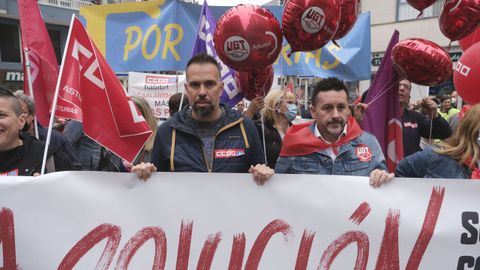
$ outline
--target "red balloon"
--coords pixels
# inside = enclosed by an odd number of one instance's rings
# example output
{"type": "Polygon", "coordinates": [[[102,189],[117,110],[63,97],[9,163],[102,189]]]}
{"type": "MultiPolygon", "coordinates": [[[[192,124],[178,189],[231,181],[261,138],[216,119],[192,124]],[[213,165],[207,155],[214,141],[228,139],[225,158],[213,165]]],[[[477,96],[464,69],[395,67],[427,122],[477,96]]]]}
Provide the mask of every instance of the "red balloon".
{"type": "Polygon", "coordinates": [[[339,0],[341,11],[339,26],[335,34],[332,39],[335,40],[341,39],[342,37],[346,36],[348,32],[352,29],[358,17],[360,0],[339,0]]]}
{"type": "Polygon", "coordinates": [[[292,48],[292,52],[299,51],[309,51],[316,50],[322,47],[330,41],[339,27],[340,17],[340,5],[338,0],[289,0],[285,5],[282,17],[283,32],[285,37],[292,48]]]}
{"type": "Polygon", "coordinates": [[[261,96],[266,96],[270,89],[273,83],[274,74],[273,67],[270,65],[263,70],[259,70],[248,72],[235,72],[235,78],[238,86],[246,99],[251,100],[256,97],[261,96]]]}
{"type": "Polygon", "coordinates": [[[459,44],[463,51],[465,51],[471,46],[479,42],[480,42],[480,27],[476,27],[478,28],[476,30],[465,37],[459,40],[459,44]]]}
{"type": "Polygon", "coordinates": [[[453,81],[456,89],[461,98],[470,104],[475,104],[480,103],[480,87],[479,89],[480,81],[480,43],[476,43],[466,50],[462,55],[458,61],[453,74],[453,81]]]}
{"type": "Polygon", "coordinates": [[[477,26],[480,22],[480,0],[451,0],[446,2],[442,10],[439,21],[440,29],[443,34],[452,41],[461,39],[469,34],[474,31],[477,26]]]}
{"type": "Polygon", "coordinates": [[[452,63],[449,55],[447,51],[433,42],[423,39],[414,38],[401,41],[392,49],[392,59],[395,65],[407,79],[417,84],[430,86],[437,85],[450,78],[452,71],[452,63]]]}
{"type": "Polygon", "coordinates": [[[214,35],[214,43],[217,54],[224,63],[233,69],[240,71],[252,71],[256,69],[262,69],[274,63],[278,57],[282,47],[282,36],[279,22],[269,10],[255,5],[238,5],[226,11],[218,21],[214,35]]]}
{"type": "Polygon", "coordinates": [[[408,4],[421,12],[422,15],[423,10],[430,6],[434,4],[437,0],[407,0],[408,4]]]}

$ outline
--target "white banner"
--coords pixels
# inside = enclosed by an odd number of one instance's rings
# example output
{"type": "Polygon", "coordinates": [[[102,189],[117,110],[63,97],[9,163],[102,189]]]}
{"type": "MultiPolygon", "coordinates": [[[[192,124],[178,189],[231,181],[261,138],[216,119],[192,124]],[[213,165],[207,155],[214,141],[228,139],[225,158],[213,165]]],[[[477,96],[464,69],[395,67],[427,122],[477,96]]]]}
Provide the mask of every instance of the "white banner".
{"type": "Polygon", "coordinates": [[[480,261],[479,217],[480,207],[480,182],[467,180],[415,180],[398,178],[378,189],[371,188],[366,177],[302,175],[276,175],[263,186],[257,186],[248,174],[157,173],[147,182],[138,181],[133,174],[91,172],[61,172],[34,178],[24,177],[0,177],[0,269],[239,269],[422,269],[478,269],[480,261]]]}
{"type": "Polygon", "coordinates": [[[146,99],[151,107],[156,118],[169,118],[170,114],[169,113],[168,101],[172,95],[178,92],[180,93],[184,91],[185,75],[171,75],[155,74],[132,72],[128,72],[128,92],[130,96],[140,96],[146,99]]]}

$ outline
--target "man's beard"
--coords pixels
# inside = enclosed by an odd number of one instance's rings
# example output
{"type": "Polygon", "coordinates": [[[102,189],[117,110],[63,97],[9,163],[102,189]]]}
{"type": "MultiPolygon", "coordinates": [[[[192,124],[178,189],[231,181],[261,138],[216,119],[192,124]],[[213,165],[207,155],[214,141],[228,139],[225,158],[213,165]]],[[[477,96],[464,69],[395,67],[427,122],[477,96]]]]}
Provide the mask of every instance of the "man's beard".
{"type": "Polygon", "coordinates": [[[197,106],[199,105],[195,102],[192,107],[195,114],[199,116],[200,117],[206,117],[213,113],[215,108],[213,105],[213,104],[210,103],[209,106],[204,107],[202,106],[197,106]]]}
{"type": "Polygon", "coordinates": [[[339,120],[329,121],[326,126],[326,132],[327,132],[331,135],[340,136],[344,130],[345,128],[346,122],[342,119],[339,120]],[[341,127],[340,131],[337,133],[330,132],[330,129],[329,131],[328,126],[331,124],[339,124],[341,127]]]}

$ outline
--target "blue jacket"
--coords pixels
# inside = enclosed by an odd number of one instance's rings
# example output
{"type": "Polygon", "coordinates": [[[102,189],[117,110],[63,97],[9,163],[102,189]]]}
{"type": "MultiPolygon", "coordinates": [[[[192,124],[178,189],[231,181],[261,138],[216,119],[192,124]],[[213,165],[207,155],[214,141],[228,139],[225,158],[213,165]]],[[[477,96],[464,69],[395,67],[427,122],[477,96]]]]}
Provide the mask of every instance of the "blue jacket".
{"type": "MultiPolygon", "coordinates": [[[[53,151],[62,150],[68,157],[74,166],[78,170],[83,170],[80,162],[75,154],[75,152],[71,144],[68,142],[63,134],[52,128],[51,139],[49,149],[53,151]]],[[[46,140],[48,129],[40,125],[38,125],[38,129],[39,137],[40,141],[45,142],[46,140]]]]}
{"type": "MultiPolygon", "coordinates": [[[[333,161],[328,152],[324,150],[304,156],[296,156],[280,157],[277,161],[275,169],[275,173],[302,174],[344,175],[368,176],[372,170],[377,169],[386,170],[386,162],[380,146],[376,138],[367,132],[363,131],[361,135],[350,141],[344,144],[339,148],[337,157],[333,161]],[[365,146],[369,148],[370,158],[364,158],[361,153],[365,146]]],[[[313,134],[314,123],[309,127],[313,134]]]]}
{"type": "Polygon", "coordinates": [[[158,171],[204,172],[220,172],[243,173],[247,173],[251,165],[264,164],[264,156],[259,136],[254,123],[250,119],[241,117],[237,112],[232,110],[226,105],[221,104],[225,111],[226,123],[218,132],[215,138],[214,147],[214,153],[217,152],[218,156],[214,154],[211,164],[207,164],[202,141],[190,123],[187,119],[187,114],[189,110],[188,106],[181,111],[175,114],[168,120],[158,127],[152,152],[152,157],[151,162],[156,166],[158,171]]]}
{"type": "Polygon", "coordinates": [[[395,175],[399,177],[428,178],[470,178],[472,172],[465,166],[460,165],[457,161],[446,155],[437,154],[430,146],[422,151],[411,155],[400,161],[396,168],[395,175]]]}
{"type": "Polygon", "coordinates": [[[94,171],[98,169],[101,153],[101,146],[86,135],[83,130],[83,123],[73,120],[68,120],[65,124],[64,135],[66,140],[70,143],[74,150],[81,164],[83,170],[94,171]]]}

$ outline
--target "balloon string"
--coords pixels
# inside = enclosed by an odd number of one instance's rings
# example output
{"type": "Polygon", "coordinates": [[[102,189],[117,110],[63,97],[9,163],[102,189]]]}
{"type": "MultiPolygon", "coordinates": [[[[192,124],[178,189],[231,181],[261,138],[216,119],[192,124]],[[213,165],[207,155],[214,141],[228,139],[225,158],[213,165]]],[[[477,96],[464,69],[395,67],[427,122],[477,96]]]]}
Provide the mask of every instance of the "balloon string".
{"type": "MultiPolygon", "coordinates": [[[[265,80],[261,86],[261,90],[260,95],[256,95],[258,96],[256,97],[261,96],[265,97],[267,93],[270,89],[266,89],[267,84],[269,80],[265,80]]],[[[257,86],[256,81],[257,81],[256,78],[258,73],[255,70],[253,73],[253,86],[252,88],[256,89],[257,86]]],[[[274,73],[273,68],[272,66],[272,77],[274,77],[274,73]]],[[[270,77],[269,75],[268,77],[270,77]]]]}
{"type": "Polygon", "coordinates": [[[266,147],[265,130],[265,125],[264,114],[261,114],[261,120],[262,134],[263,148],[264,152],[264,156],[265,164],[268,165],[267,155],[266,151],[266,147]]]}
{"type": "MultiPolygon", "coordinates": [[[[262,134],[262,138],[264,154],[264,159],[266,166],[268,163],[266,149],[265,129],[265,126],[264,113],[262,113],[260,118],[261,122],[262,134]]],[[[264,97],[265,97],[267,90],[266,88],[268,80],[265,80],[261,88],[263,96],[264,97]]],[[[253,73],[253,82],[255,88],[256,86],[256,78],[258,73],[256,71],[254,72],[253,73]]]]}
{"type": "Polygon", "coordinates": [[[429,142],[431,142],[432,138],[433,122],[433,116],[434,112],[432,112],[430,116],[430,123],[429,138],[429,142]]]}
{"type": "Polygon", "coordinates": [[[427,96],[424,96],[422,92],[421,93],[420,88],[417,84],[416,87],[417,93],[418,93],[422,100],[427,97],[428,97],[428,93],[427,96]]]}
{"type": "MultiPolygon", "coordinates": [[[[266,147],[265,128],[265,117],[264,113],[262,113],[260,119],[261,120],[262,136],[264,155],[264,159],[266,166],[268,163],[266,147]]],[[[283,66],[283,58],[280,54],[279,58],[280,72],[281,84],[282,90],[283,88],[283,75],[284,77],[283,71],[284,67],[283,66]]],[[[267,92],[271,89],[266,89],[266,87],[268,80],[264,80],[262,87],[262,93],[264,98],[266,96],[266,92],[267,92]]],[[[254,73],[254,84],[256,87],[256,73],[254,73]]],[[[272,67],[272,73],[273,78],[275,74],[273,66],[272,67]]],[[[292,53],[291,49],[287,56],[290,57],[292,53]]]]}
{"type": "Polygon", "coordinates": [[[419,15],[415,18],[418,19],[423,15],[423,11],[424,10],[420,11],[419,15]]]}
{"type": "Polygon", "coordinates": [[[386,94],[394,85],[399,83],[402,80],[397,80],[399,81],[394,82],[390,85],[387,88],[387,86],[389,82],[386,82],[385,85],[381,87],[381,92],[371,101],[367,104],[369,106],[374,103],[380,98],[386,94]]]}
{"type": "MultiPolygon", "coordinates": [[[[432,114],[430,116],[430,122],[429,133],[429,137],[428,139],[429,143],[430,143],[432,139],[433,123],[433,116],[434,112],[432,112],[432,114]]],[[[416,89],[420,96],[423,102],[423,99],[428,97],[428,93],[427,96],[424,96],[422,92],[421,93],[420,88],[417,84],[416,89]]]]}

